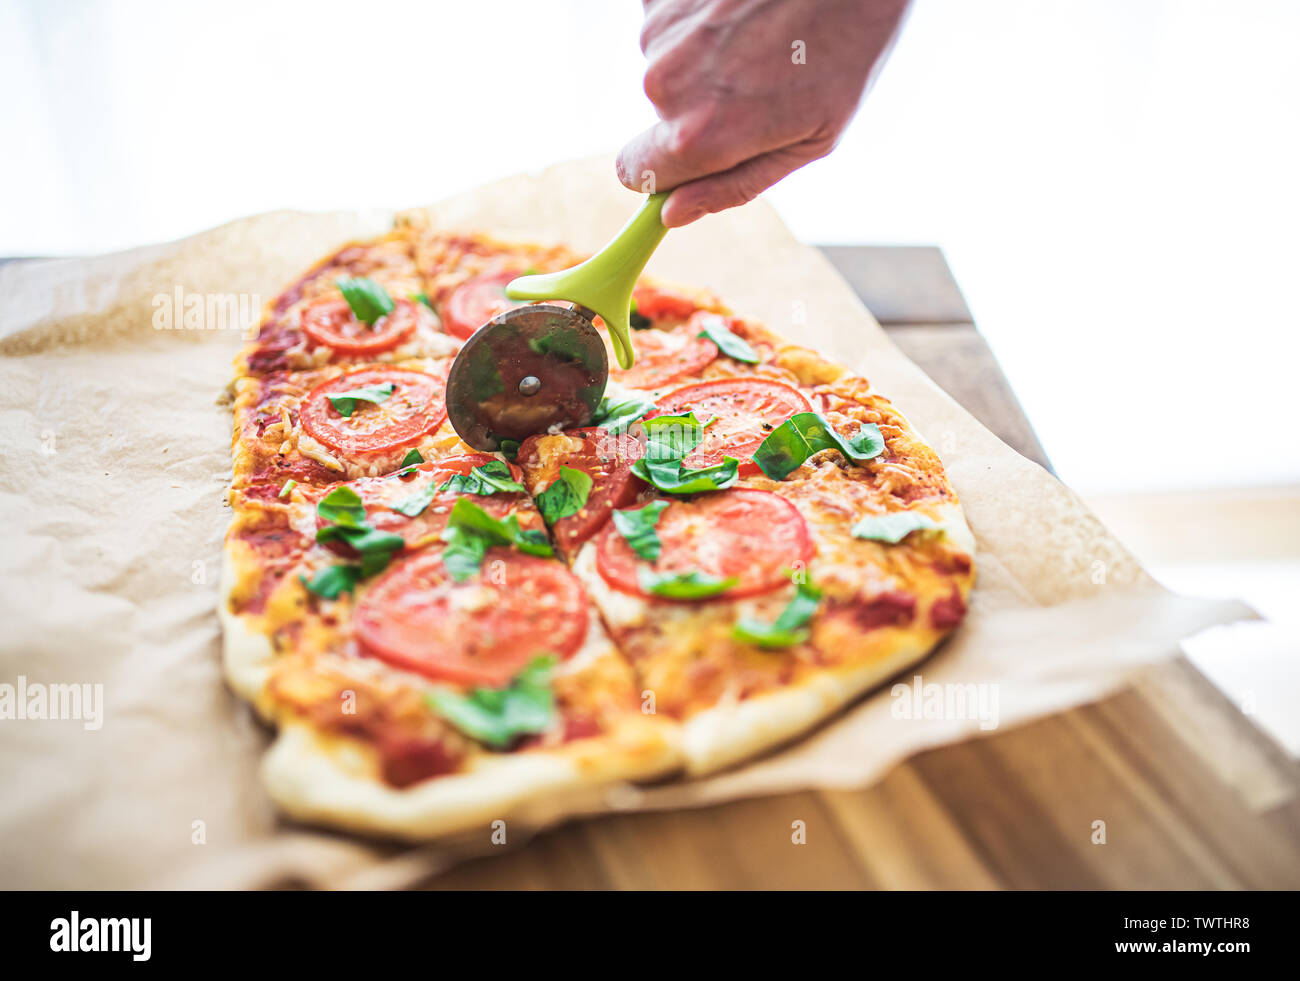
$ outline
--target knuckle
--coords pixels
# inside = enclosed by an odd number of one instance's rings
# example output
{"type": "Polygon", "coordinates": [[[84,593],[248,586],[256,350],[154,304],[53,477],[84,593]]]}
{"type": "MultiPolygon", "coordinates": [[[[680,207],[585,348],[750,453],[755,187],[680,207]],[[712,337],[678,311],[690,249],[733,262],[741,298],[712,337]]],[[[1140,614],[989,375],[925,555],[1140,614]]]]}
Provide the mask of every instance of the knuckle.
{"type": "Polygon", "coordinates": [[[716,161],[716,135],[723,127],[723,121],[716,105],[709,104],[675,122],[666,147],[675,157],[693,168],[709,170],[716,161]]]}
{"type": "Polygon", "coordinates": [[[666,104],[670,97],[671,76],[663,61],[655,61],[646,70],[643,82],[643,88],[646,96],[653,105],[660,107],[666,104]]]}

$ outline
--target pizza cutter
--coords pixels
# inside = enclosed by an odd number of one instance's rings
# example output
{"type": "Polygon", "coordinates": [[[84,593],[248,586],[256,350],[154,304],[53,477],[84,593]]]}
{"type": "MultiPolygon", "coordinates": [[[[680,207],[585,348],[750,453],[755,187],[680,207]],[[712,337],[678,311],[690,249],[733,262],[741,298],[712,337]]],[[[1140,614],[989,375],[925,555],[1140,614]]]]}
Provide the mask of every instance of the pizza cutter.
{"type": "Polygon", "coordinates": [[[495,450],[538,433],[588,425],[600,403],[608,380],[608,361],[605,346],[592,321],[597,314],[604,321],[620,367],[631,368],[635,357],[629,335],[630,304],[637,278],[667,231],[660,217],[666,193],[651,194],[630,221],[600,252],[570,270],[515,278],[505,287],[507,298],[524,301],[570,301],[575,308],[537,302],[505,311],[475,331],[464,345],[451,366],[446,387],[446,406],[449,420],[460,438],[478,450],[495,450]]]}

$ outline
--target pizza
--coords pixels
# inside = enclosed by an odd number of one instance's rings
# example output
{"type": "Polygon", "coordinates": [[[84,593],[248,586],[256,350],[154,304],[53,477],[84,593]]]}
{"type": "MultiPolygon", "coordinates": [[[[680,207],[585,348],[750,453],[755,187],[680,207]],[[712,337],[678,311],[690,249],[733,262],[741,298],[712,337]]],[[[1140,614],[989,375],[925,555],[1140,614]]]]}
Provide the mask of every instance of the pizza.
{"type": "Polygon", "coordinates": [[[479,326],[514,305],[503,288],[516,275],[567,268],[584,258],[563,247],[513,243],[401,221],[388,235],[336,249],[266,305],[259,328],[236,360],[231,490],[221,604],[227,680],[279,733],[262,766],[270,797],[292,818],[417,841],[462,832],[502,819],[558,816],[594,806],[623,783],[713,772],[787,743],[926,655],[963,621],[974,578],[974,541],[939,459],[892,404],[861,377],[731,311],[713,293],[644,280],[634,292],[632,368],[615,368],[596,417],[584,428],[536,434],[503,452],[483,453],[462,442],[447,420],[443,389],[454,353],[479,326]]]}

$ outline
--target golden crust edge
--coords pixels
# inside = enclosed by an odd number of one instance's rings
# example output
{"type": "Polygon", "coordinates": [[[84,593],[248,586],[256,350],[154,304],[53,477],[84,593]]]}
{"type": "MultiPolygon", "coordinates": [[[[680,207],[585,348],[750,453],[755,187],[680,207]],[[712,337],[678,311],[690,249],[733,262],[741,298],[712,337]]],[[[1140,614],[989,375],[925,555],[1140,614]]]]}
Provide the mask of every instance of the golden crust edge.
{"type": "Polygon", "coordinates": [[[863,665],[829,669],[809,676],[795,686],[754,696],[734,704],[717,706],[696,713],[683,723],[682,742],[687,776],[696,777],[711,774],[795,740],[898,673],[926,659],[943,638],[936,640],[922,636],[923,631],[913,630],[904,635],[891,653],[863,665]]]}
{"type": "MultiPolygon", "coordinates": [[[[611,789],[628,782],[653,779],[681,769],[681,757],[677,739],[635,740],[631,746],[621,746],[619,733],[573,751],[529,752],[484,758],[469,772],[430,779],[400,790],[360,773],[350,771],[341,760],[339,750],[302,722],[285,723],[262,761],[261,774],[264,786],[280,810],[294,819],[415,842],[444,837],[481,826],[486,833],[492,821],[501,820],[534,828],[588,811],[608,809],[611,789]]],[[[667,726],[658,735],[667,736],[667,726]]]]}

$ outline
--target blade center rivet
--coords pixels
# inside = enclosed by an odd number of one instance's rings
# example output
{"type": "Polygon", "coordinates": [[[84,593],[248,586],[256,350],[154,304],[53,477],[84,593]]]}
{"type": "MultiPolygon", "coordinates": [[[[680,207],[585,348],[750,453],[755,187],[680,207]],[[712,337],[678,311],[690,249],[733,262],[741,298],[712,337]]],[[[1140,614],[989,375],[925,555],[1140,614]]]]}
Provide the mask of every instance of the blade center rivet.
{"type": "Polygon", "coordinates": [[[518,390],[522,396],[532,396],[536,394],[540,391],[541,385],[540,379],[532,375],[528,375],[521,379],[518,386],[518,390]]]}

